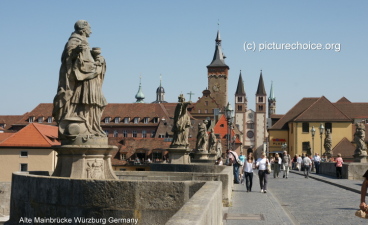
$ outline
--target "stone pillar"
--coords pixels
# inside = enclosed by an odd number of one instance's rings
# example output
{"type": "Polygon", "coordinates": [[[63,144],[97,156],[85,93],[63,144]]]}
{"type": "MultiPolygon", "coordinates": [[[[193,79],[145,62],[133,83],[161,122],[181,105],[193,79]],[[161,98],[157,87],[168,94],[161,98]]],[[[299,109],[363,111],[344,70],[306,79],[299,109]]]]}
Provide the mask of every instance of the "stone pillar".
{"type": "Polygon", "coordinates": [[[368,157],[366,153],[364,154],[355,154],[353,155],[354,159],[354,162],[364,163],[368,163],[368,157]]]}
{"type": "Polygon", "coordinates": [[[169,153],[169,160],[171,164],[190,164],[191,162],[189,154],[190,153],[190,149],[188,148],[168,148],[167,150],[169,153]]]}

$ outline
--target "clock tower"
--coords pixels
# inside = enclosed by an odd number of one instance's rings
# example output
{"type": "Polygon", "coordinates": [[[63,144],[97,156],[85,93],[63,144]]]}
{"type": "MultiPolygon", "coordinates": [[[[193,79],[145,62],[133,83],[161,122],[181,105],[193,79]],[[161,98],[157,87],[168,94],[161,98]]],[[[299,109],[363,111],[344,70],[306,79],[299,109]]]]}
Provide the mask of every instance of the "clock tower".
{"type": "Polygon", "coordinates": [[[212,62],[207,66],[208,72],[208,90],[211,92],[211,96],[215,99],[221,110],[222,110],[226,107],[228,100],[228,76],[229,66],[225,64],[225,57],[222,51],[221,44],[220,32],[218,30],[217,35],[215,42],[216,44],[215,51],[212,62]]]}

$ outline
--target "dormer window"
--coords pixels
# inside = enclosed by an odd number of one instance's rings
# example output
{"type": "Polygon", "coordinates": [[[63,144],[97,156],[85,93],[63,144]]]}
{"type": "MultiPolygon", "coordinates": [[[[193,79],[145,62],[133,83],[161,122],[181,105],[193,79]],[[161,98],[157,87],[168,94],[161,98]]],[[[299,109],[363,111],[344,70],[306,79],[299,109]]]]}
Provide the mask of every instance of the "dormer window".
{"type": "Polygon", "coordinates": [[[105,123],[110,123],[110,119],[112,119],[110,117],[106,117],[105,119],[105,123]]]}
{"type": "Polygon", "coordinates": [[[44,117],[39,117],[38,119],[38,123],[42,123],[44,121],[44,117]]]}
{"type": "Polygon", "coordinates": [[[5,128],[6,124],[5,126],[5,123],[1,123],[0,126],[0,128],[5,128]]]}
{"type": "Polygon", "coordinates": [[[129,123],[130,119],[129,117],[125,117],[124,119],[124,123],[127,124],[129,123]]]}
{"type": "Polygon", "coordinates": [[[135,117],[134,120],[134,124],[138,124],[139,122],[139,117],[135,117]]]}
{"type": "Polygon", "coordinates": [[[28,120],[29,123],[33,123],[34,121],[34,117],[32,116],[30,116],[28,120]]]}
{"type": "Polygon", "coordinates": [[[50,117],[52,116],[48,117],[47,121],[48,123],[52,123],[53,121],[52,117],[50,117]]]}
{"type": "Polygon", "coordinates": [[[149,117],[145,117],[143,121],[145,124],[149,123],[149,117]]]}
{"type": "Polygon", "coordinates": [[[115,123],[119,123],[120,121],[120,117],[115,117],[114,121],[115,123]]]}
{"type": "Polygon", "coordinates": [[[158,123],[159,122],[159,118],[158,117],[154,117],[156,118],[153,118],[153,123],[158,123]]]}

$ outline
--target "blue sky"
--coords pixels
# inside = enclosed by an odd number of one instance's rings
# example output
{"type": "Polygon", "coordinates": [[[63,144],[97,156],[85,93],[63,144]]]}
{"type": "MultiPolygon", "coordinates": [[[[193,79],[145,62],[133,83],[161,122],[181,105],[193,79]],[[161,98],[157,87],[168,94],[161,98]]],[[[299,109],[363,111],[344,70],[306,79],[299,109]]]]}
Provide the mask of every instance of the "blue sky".
{"type": "Polygon", "coordinates": [[[262,68],[267,93],[273,80],[277,103],[277,113],[284,114],[303,97],[319,97],[323,95],[333,102],[344,96],[353,102],[368,102],[368,94],[365,92],[368,60],[368,1],[322,1],[318,0],[300,1],[252,1],[248,0],[236,1],[197,1],[193,0],[179,1],[138,1],[117,0],[103,1],[46,1],[34,0],[30,1],[2,0],[0,4],[1,87],[0,104],[0,115],[22,114],[33,109],[40,103],[51,103],[56,93],[61,54],[77,20],[84,19],[90,23],[93,31],[89,40],[91,47],[100,47],[107,62],[107,71],[103,89],[105,96],[109,103],[130,103],[135,101],[134,97],[138,90],[140,74],[142,78],[142,86],[147,102],[152,102],[162,74],[162,84],[166,92],[166,101],[175,102],[180,93],[195,92],[191,100],[196,100],[207,86],[207,65],[211,62],[215,48],[215,39],[219,20],[223,51],[230,69],[229,86],[229,100],[233,103],[239,73],[242,69],[245,88],[248,99],[248,107],[254,109],[254,100],[260,72],[262,68]],[[261,43],[319,43],[323,44],[340,43],[340,51],[328,50],[285,50],[243,51],[244,42],[254,42],[257,47],[261,43]]]}

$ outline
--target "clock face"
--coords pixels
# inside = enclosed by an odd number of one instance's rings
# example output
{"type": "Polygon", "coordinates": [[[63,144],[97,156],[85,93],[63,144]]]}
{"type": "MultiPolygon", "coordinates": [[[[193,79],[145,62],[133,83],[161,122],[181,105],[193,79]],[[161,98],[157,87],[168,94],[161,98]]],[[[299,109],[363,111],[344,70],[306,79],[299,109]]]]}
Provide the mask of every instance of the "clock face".
{"type": "Polygon", "coordinates": [[[252,131],[248,131],[247,134],[248,139],[249,138],[253,138],[254,136],[254,132],[252,131]]]}
{"type": "Polygon", "coordinates": [[[248,117],[251,119],[253,118],[253,114],[251,113],[247,115],[249,116],[248,117]]]}
{"type": "Polygon", "coordinates": [[[213,89],[212,87],[213,91],[218,92],[220,88],[220,86],[217,82],[213,87],[213,89]]]}

